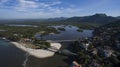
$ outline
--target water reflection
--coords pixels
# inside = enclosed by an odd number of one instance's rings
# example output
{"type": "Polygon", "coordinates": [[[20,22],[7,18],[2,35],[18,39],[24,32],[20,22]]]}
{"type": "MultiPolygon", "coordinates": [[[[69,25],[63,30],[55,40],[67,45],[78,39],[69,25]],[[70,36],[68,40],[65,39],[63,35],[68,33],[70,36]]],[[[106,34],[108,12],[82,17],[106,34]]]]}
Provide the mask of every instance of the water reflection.
{"type": "MultiPolygon", "coordinates": [[[[63,27],[67,30],[63,31],[59,31],[62,33],[58,34],[50,34],[43,37],[44,40],[74,40],[80,38],[87,37],[91,37],[92,35],[93,30],[83,30],[83,32],[79,32],[77,31],[78,27],[73,26],[69,27],[71,26],[50,26],[55,28],[56,28],[56,29],[60,27],[63,27]]],[[[38,34],[36,34],[36,38],[40,38],[40,35],[38,34]]]]}

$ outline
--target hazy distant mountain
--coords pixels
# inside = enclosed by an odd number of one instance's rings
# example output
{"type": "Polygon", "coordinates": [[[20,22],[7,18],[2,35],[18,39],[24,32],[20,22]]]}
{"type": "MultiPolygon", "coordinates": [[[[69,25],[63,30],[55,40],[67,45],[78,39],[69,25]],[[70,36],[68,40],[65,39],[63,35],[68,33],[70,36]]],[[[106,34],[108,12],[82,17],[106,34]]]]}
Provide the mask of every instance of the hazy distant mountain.
{"type": "Polygon", "coordinates": [[[0,24],[11,23],[15,23],[26,22],[30,22],[37,21],[41,21],[36,19],[35,20],[31,19],[0,19],[0,24]]]}
{"type": "Polygon", "coordinates": [[[66,21],[73,22],[83,22],[96,23],[105,23],[117,20],[117,18],[110,16],[105,15],[107,14],[97,14],[90,16],[78,17],[74,17],[66,19],[66,21]]]}
{"type": "Polygon", "coordinates": [[[46,20],[57,21],[62,20],[66,20],[68,18],[64,17],[60,17],[56,18],[49,18],[46,20]]]}
{"type": "Polygon", "coordinates": [[[60,17],[56,18],[51,18],[45,19],[47,18],[41,19],[0,19],[0,23],[1,23],[4,22],[2,23],[11,22],[37,22],[50,21],[58,21],[68,19],[65,17],[60,17]]]}

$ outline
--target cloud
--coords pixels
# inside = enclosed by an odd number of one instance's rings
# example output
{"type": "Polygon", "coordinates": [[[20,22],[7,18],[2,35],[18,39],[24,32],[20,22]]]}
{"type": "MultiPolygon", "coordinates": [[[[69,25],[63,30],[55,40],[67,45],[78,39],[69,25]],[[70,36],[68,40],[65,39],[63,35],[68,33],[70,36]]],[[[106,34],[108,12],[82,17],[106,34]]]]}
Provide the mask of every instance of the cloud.
{"type": "Polygon", "coordinates": [[[0,8],[11,8],[11,6],[8,6],[5,4],[11,0],[0,0],[0,8]]]}
{"type": "Polygon", "coordinates": [[[49,9],[47,8],[52,7],[56,5],[61,4],[61,1],[59,0],[0,0],[0,8],[4,9],[8,8],[13,9],[17,11],[26,11],[32,9],[30,10],[35,9],[49,9]]]}
{"type": "Polygon", "coordinates": [[[23,7],[33,7],[33,8],[37,7],[37,3],[33,1],[23,0],[19,0],[20,6],[23,7]]]}
{"type": "Polygon", "coordinates": [[[49,13],[54,13],[59,14],[67,12],[65,13],[71,13],[79,11],[80,11],[82,10],[78,8],[74,8],[72,5],[72,8],[70,4],[70,6],[65,8],[63,7],[58,7],[55,5],[59,5],[63,3],[59,0],[19,0],[19,4],[14,8],[18,11],[26,11],[26,12],[30,11],[30,10],[35,12],[36,11],[40,13],[46,13],[44,12],[48,13],[51,12],[49,13]]]}
{"type": "Polygon", "coordinates": [[[1,8],[5,9],[3,8],[9,8],[9,10],[13,12],[13,15],[15,11],[16,13],[15,15],[19,14],[18,15],[19,18],[21,16],[21,18],[24,17],[22,18],[27,17],[41,17],[39,16],[44,17],[52,17],[65,16],[80,12],[82,9],[78,8],[73,5],[69,4],[70,5],[62,6],[66,3],[62,3],[64,2],[60,0],[5,0],[7,1],[3,0],[4,1],[0,0],[1,2],[5,1],[4,2],[1,6],[1,8]],[[9,5],[9,6],[5,4],[8,3],[9,5]],[[22,14],[22,16],[20,15],[22,14]]]}
{"type": "Polygon", "coordinates": [[[19,0],[18,2],[19,4],[14,8],[17,9],[19,11],[25,11],[29,9],[45,9],[43,8],[48,9],[50,7],[55,6],[53,5],[61,4],[61,2],[59,1],[44,1],[40,2],[39,0],[19,0]]]}
{"type": "Polygon", "coordinates": [[[37,3],[33,1],[23,0],[18,0],[18,5],[15,6],[15,10],[16,9],[19,11],[25,11],[29,8],[37,8],[38,6],[38,4],[37,3]]]}
{"type": "Polygon", "coordinates": [[[49,7],[49,11],[55,13],[63,14],[66,13],[74,13],[79,12],[85,10],[81,8],[69,7],[65,8],[63,7],[59,7],[61,8],[57,7],[56,8],[54,7],[49,7]]]}
{"type": "Polygon", "coordinates": [[[36,14],[41,16],[44,17],[50,17],[48,18],[53,17],[63,17],[61,16],[66,17],[73,15],[77,15],[75,16],[79,15],[76,13],[81,13],[79,12],[83,11],[83,9],[77,8],[65,8],[67,9],[61,8],[52,8],[48,11],[50,12],[43,12],[45,11],[41,12],[36,13],[36,14]]]}

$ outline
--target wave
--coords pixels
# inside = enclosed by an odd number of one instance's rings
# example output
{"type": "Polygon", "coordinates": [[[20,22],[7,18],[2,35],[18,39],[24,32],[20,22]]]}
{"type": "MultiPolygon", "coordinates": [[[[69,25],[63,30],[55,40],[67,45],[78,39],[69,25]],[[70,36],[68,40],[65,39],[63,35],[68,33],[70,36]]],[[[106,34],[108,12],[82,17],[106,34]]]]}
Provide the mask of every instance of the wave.
{"type": "Polygon", "coordinates": [[[23,62],[22,66],[25,67],[27,67],[27,63],[29,59],[30,54],[26,53],[25,56],[26,57],[24,61],[23,62]]]}

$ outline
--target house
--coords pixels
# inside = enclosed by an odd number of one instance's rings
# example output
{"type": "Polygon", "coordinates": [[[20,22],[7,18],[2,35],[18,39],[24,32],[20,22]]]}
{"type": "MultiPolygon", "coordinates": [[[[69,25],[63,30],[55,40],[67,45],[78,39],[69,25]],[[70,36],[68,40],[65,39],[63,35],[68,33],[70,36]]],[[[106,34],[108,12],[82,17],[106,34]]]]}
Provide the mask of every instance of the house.
{"type": "Polygon", "coordinates": [[[23,38],[22,37],[21,42],[32,42],[32,39],[27,38],[23,38]]]}
{"type": "Polygon", "coordinates": [[[86,48],[86,44],[85,43],[81,43],[80,45],[80,49],[81,48],[85,50],[86,48]]]}
{"type": "Polygon", "coordinates": [[[81,47],[87,51],[88,50],[88,46],[91,44],[86,40],[85,41],[81,41],[81,43],[80,47],[81,47]]]}
{"type": "Polygon", "coordinates": [[[112,57],[110,56],[114,53],[113,52],[112,50],[104,50],[104,56],[107,57],[112,57]]]}
{"type": "Polygon", "coordinates": [[[47,31],[41,31],[38,33],[43,34],[47,31]]]}
{"type": "Polygon", "coordinates": [[[110,48],[112,47],[106,46],[102,47],[99,47],[97,48],[99,53],[99,55],[101,55],[105,57],[111,57],[113,54],[113,50],[110,48]]]}
{"type": "Polygon", "coordinates": [[[18,36],[18,34],[13,34],[14,36],[18,36]]]}
{"type": "Polygon", "coordinates": [[[95,48],[93,48],[91,52],[94,56],[95,55],[98,53],[98,50],[95,48]]]}
{"type": "Polygon", "coordinates": [[[49,33],[50,35],[54,35],[56,33],[49,33]]]}
{"type": "Polygon", "coordinates": [[[81,67],[83,66],[79,64],[75,61],[73,61],[71,66],[69,67],[81,67]]]}
{"type": "Polygon", "coordinates": [[[84,47],[87,52],[89,44],[90,43],[86,43],[84,46],[84,47]]]}

